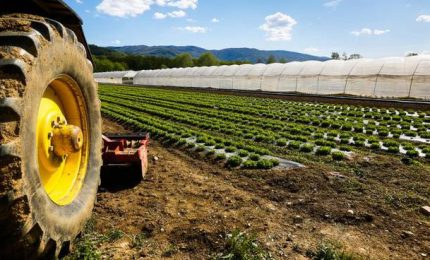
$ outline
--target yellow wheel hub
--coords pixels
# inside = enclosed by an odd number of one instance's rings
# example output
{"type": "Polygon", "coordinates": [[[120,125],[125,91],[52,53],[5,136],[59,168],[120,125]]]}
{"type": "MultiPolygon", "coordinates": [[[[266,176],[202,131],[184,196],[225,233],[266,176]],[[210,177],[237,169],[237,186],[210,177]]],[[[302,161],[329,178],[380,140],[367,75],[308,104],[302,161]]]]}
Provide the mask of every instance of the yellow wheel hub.
{"type": "Polygon", "coordinates": [[[88,149],[89,145],[88,126],[88,117],[84,98],[77,83],[67,76],[63,76],[53,81],[47,88],[42,98],[39,106],[37,126],[37,147],[38,153],[39,173],[42,185],[48,195],[52,201],[59,205],[67,205],[71,203],[79,193],[86,174],[86,169],[88,161],[88,149]]]}

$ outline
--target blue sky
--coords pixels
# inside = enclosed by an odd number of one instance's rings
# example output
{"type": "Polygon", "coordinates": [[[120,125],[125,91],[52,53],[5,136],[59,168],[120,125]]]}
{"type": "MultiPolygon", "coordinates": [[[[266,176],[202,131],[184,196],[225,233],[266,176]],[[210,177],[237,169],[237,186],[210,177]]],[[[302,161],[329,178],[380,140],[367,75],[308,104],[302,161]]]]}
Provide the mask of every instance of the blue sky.
{"type": "Polygon", "coordinates": [[[430,54],[430,0],[65,0],[82,17],[88,42],[102,46],[131,45],[193,45],[211,49],[219,49],[233,47],[249,47],[270,50],[288,50],[328,56],[333,51],[361,54],[365,57],[403,56],[408,52],[430,54]]]}

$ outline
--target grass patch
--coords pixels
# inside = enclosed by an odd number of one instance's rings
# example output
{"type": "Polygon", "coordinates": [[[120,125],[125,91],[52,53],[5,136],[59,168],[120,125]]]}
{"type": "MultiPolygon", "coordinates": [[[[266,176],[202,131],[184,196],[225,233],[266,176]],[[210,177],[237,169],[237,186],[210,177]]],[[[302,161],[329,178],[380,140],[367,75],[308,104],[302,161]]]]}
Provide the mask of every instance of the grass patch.
{"type": "Polygon", "coordinates": [[[122,230],[115,229],[111,229],[106,235],[106,240],[109,242],[114,242],[120,239],[124,236],[124,232],[120,231],[122,230]]]}
{"type": "Polygon", "coordinates": [[[63,259],[67,260],[90,259],[101,259],[101,252],[97,250],[98,246],[97,245],[103,241],[104,241],[105,237],[95,231],[95,219],[91,217],[85,226],[83,231],[79,237],[73,242],[75,246],[73,251],[63,259]]]}
{"type": "Polygon", "coordinates": [[[322,243],[313,251],[308,252],[307,254],[311,259],[318,260],[358,260],[363,259],[362,257],[354,253],[345,251],[339,242],[329,241],[328,242],[324,242],[322,243]]]}
{"type": "Polygon", "coordinates": [[[225,249],[225,251],[217,256],[215,259],[221,260],[222,259],[230,260],[249,259],[253,259],[257,260],[271,259],[270,253],[263,249],[257,240],[255,234],[250,235],[235,229],[231,234],[227,235],[227,239],[225,249]]]}

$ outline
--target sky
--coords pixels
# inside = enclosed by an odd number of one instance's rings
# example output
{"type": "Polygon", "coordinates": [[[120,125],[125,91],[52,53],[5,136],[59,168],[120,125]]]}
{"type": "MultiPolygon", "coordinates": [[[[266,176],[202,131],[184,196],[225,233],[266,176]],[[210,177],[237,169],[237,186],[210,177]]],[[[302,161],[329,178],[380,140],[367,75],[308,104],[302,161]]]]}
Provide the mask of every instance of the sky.
{"type": "Polygon", "coordinates": [[[101,46],[151,45],[175,45],[179,46],[190,45],[211,49],[242,47],[256,48],[266,50],[288,50],[329,57],[332,52],[358,53],[367,58],[374,58],[392,56],[403,56],[410,51],[420,54],[430,54],[430,0],[65,0],[83,19],[86,36],[89,43],[101,46]]]}

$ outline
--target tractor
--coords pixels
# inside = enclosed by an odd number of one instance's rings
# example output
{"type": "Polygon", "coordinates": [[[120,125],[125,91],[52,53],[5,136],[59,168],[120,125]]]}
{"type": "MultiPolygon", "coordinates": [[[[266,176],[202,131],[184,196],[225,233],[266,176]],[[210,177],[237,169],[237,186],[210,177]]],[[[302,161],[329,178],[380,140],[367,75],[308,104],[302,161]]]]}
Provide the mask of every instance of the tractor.
{"type": "Polygon", "coordinates": [[[68,251],[72,243],[91,216],[100,180],[100,169],[105,158],[104,164],[114,163],[141,162],[143,174],[147,169],[146,148],[148,136],[140,135],[134,138],[142,139],[137,147],[131,147],[127,144],[135,143],[130,136],[102,136],[102,119],[97,91],[98,87],[93,77],[93,61],[82,28],[82,19],[66,4],[60,0],[8,0],[0,2],[0,225],[0,259],[21,259],[47,257],[56,257],[68,251]]]}

